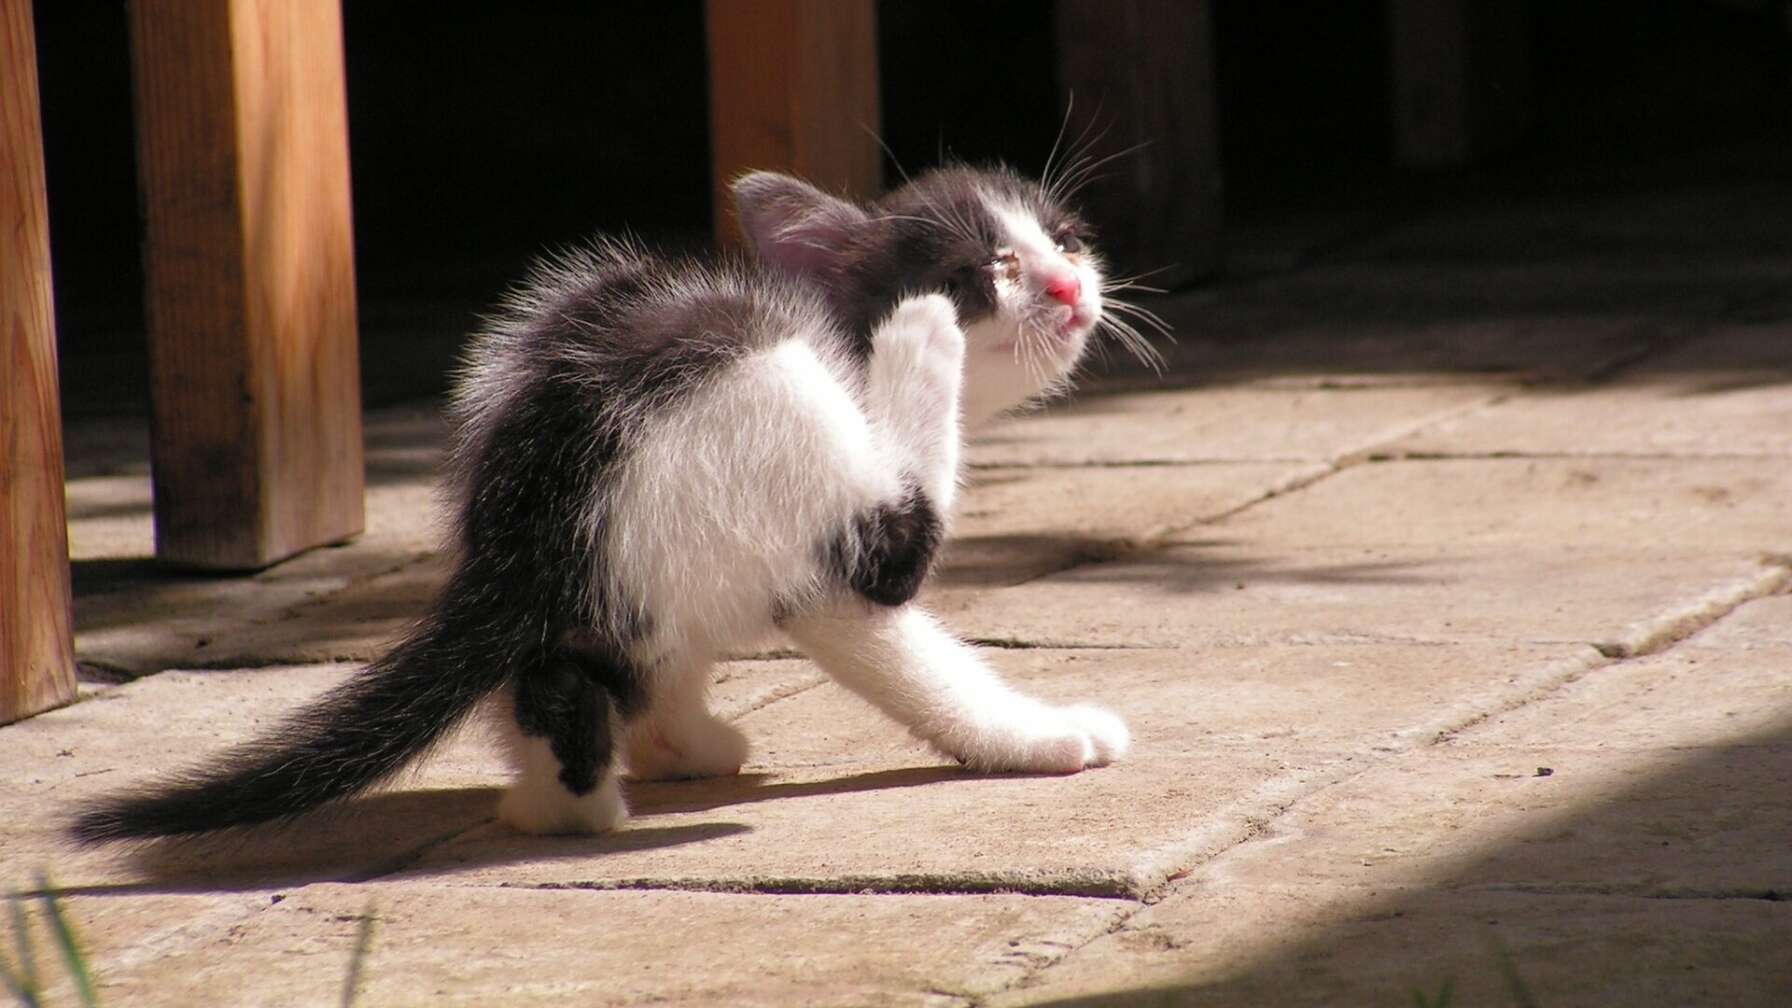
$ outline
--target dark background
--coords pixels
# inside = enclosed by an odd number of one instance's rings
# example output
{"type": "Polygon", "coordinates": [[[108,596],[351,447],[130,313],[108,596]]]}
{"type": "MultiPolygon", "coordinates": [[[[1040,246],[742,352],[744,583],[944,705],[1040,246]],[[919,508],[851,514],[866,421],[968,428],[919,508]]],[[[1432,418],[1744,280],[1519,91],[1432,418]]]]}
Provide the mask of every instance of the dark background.
{"type": "MultiPolygon", "coordinates": [[[[582,2],[420,6],[348,0],[344,12],[356,240],[365,355],[416,357],[406,381],[388,381],[380,367],[366,368],[370,403],[434,389],[463,332],[537,251],[601,230],[628,230],[669,243],[703,241],[710,231],[705,64],[699,0],[629,4],[582,2]]],[[[1356,0],[1271,3],[1219,0],[1212,5],[1228,235],[1350,212],[1404,213],[1424,204],[1695,184],[1710,179],[1792,178],[1792,45],[1781,4],[1764,1],[1645,0],[1623,3],[1538,0],[1529,6],[1536,123],[1518,146],[1461,171],[1407,173],[1390,163],[1384,5],[1356,0]]],[[[65,382],[68,413],[145,409],[139,218],[134,179],[128,39],[122,2],[39,0],[37,18],[59,340],[65,371],[91,366],[118,376],[95,395],[65,382]]],[[[1036,173],[1050,148],[1063,113],[1055,79],[1051,4],[1042,0],[883,0],[879,17],[883,136],[894,158],[911,171],[949,154],[975,160],[999,158],[1036,173]]]]}

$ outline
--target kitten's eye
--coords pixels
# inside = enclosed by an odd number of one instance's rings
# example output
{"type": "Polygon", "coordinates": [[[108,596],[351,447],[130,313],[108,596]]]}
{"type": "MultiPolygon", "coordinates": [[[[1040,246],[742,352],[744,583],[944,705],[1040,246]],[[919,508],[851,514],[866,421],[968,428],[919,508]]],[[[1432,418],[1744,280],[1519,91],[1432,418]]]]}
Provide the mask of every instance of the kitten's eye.
{"type": "Polygon", "coordinates": [[[1010,270],[1017,266],[1019,261],[1017,254],[1013,251],[1008,249],[1002,249],[993,254],[983,265],[986,269],[994,271],[1010,270]]]}
{"type": "Polygon", "coordinates": [[[1082,239],[1075,230],[1067,228],[1057,234],[1055,247],[1058,252],[1068,254],[1081,252],[1084,247],[1082,239]]]}

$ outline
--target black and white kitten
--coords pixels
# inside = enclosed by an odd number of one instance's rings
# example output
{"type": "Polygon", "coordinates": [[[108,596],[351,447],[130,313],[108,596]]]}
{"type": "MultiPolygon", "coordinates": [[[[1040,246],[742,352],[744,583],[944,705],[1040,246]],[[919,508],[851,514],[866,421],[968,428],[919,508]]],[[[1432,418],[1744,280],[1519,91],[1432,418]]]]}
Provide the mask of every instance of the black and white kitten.
{"type": "Polygon", "coordinates": [[[73,830],[84,841],[181,835],[284,819],[376,784],[416,759],[488,697],[494,698],[518,777],[498,807],[501,820],[524,833],[602,832],[626,819],[617,756],[636,779],[735,774],[749,751],[744,735],[705,710],[713,663],[779,628],[832,677],[945,754],[981,771],[1073,772],[1115,760],[1129,745],[1124,723],[1096,706],[1054,707],[1014,691],[912,600],[931,568],[958,490],[961,432],[1063,384],[1104,315],[1104,276],[1080,220],[1046,188],[1006,171],[950,167],[927,173],[867,206],[852,205],[781,174],[747,174],[733,191],[757,264],[672,261],[623,242],[604,242],[543,265],[471,346],[452,406],[459,427],[452,454],[456,566],[432,609],[390,653],[264,738],[146,793],[114,796],[82,813],[73,830]]]}

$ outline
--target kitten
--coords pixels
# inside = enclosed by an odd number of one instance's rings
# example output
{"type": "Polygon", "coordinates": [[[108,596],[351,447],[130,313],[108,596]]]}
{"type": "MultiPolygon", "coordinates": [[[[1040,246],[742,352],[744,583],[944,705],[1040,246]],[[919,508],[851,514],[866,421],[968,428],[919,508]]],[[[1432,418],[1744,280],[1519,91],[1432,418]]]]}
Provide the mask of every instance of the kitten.
{"type": "Polygon", "coordinates": [[[1104,275],[1083,223],[1048,188],[1006,171],[950,167],[928,173],[863,207],[776,173],[746,174],[732,190],[757,263],[669,260],[625,242],[606,241],[542,265],[472,345],[452,403],[457,426],[448,489],[458,506],[455,566],[434,606],[393,650],[270,735],[144,794],[117,795],[84,811],[73,830],[84,841],[183,835],[284,819],[375,785],[417,758],[491,696],[518,776],[499,804],[500,819],[523,833],[596,833],[625,821],[617,757],[638,780],[736,774],[749,753],[743,733],[705,710],[713,662],[779,628],[826,672],[943,753],[977,770],[1070,773],[1117,759],[1129,745],[1124,723],[1096,706],[1054,707],[1014,691],[913,600],[934,562],[958,490],[961,425],[975,425],[1061,387],[1104,317],[1104,275]]]}

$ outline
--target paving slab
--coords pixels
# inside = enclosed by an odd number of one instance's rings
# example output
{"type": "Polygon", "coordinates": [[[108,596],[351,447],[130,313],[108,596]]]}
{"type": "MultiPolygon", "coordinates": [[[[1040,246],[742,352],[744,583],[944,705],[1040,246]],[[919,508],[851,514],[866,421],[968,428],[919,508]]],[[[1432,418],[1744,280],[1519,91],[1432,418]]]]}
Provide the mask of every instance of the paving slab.
{"type": "Polygon", "coordinates": [[[1783,594],[1752,601],[1729,614],[1723,619],[1683,642],[1682,647],[1690,650],[1711,649],[1744,652],[1792,645],[1792,595],[1783,594]]]}
{"type": "Polygon", "coordinates": [[[376,922],[356,1003],[386,1006],[458,1004],[955,1005],[1018,980],[1027,969],[1104,930],[1123,908],[1111,901],[1012,896],[741,896],[709,893],[533,891],[381,884],[321,885],[243,895],[260,909],[235,917],[218,913],[209,897],[73,897],[65,907],[91,936],[101,1002],[142,1005],[338,1003],[362,918],[371,913],[376,922]],[[142,943],[158,936],[154,929],[175,914],[190,918],[185,941],[146,957],[142,943]]]}
{"type": "Polygon", "coordinates": [[[1219,516],[1312,479],[1328,469],[1320,463],[1217,463],[1136,467],[1119,477],[1104,468],[1016,467],[971,470],[939,567],[924,588],[923,602],[939,613],[952,614],[978,605],[992,590],[1137,550],[1178,530],[1219,516]]]}
{"type": "Polygon", "coordinates": [[[49,769],[22,783],[5,837],[10,859],[44,862],[67,884],[120,884],[145,878],[167,884],[224,871],[239,879],[358,877],[406,866],[417,878],[453,877],[467,882],[796,889],[849,892],[859,888],[1076,891],[1115,895],[1150,891],[1197,851],[1228,842],[1293,791],[1353,770],[1353,760],[1411,745],[1598,660],[1590,648],[1367,646],[1221,650],[1196,661],[1179,651],[992,651],[991,658],[1016,685],[1052,700],[1103,702],[1130,719],[1136,752],[1122,765],[1072,777],[981,777],[960,771],[800,661],[727,663],[720,671],[714,709],[737,720],[756,745],[747,775],[740,780],[630,785],[635,824],[614,838],[547,841],[514,837],[488,820],[506,773],[493,747],[475,734],[448,746],[418,774],[340,814],[298,824],[271,843],[241,844],[227,855],[177,850],[136,859],[63,849],[58,832],[67,803],[130,783],[131,765],[174,766],[248,736],[351,672],[347,667],[164,674],[29,724],[18,754],[49,769]],[[116,722],[134,707],[173,710],[151,752],[116,722]]]}
{"type": "Polygon", "coordinates": [[[1671,353],[1649,358],[1624,372],[1615,384],[1546,389],[1444,419],[1389,446],[1390,453],[1429,455],[1547,454],[1551,455],[1738,456],[1781,459],[1792,453],[1792,323],[1727,327],[1671,353]]]}
{"type": "Polygon", "coordinates": [[[1218,461],[1327,461],[1401,436],[1496,399],[1501,390],[1478,382],[1409,387],[1277,388],[1229,387],[1161,388],[1139,391],[1108,391],[1098,387],[1037,415],[1024,415],[995,424],[972,441],[966,456],[972,466],[1059,465],[1134,465],[1218,461]]]}
{"type": "Polygon", "coordinates": [[[1434,643],[1580,643],[1619,653],[1643,652],[1698,627],[1707,614],[1735,601],[1775,591],[1788,580],[1785,566],[1750,556],[1646,551],[1623,554],[1563,552],[1547,559],[1514,558],[1509,552],[1347,547],[1305,549],[1266,544],[1262,550],[1223,542],[1200,546],[1178,546],[1123,560],[1087,565],[1007,589],[949,618],[954,630],[976,639],[1036,647],[1210,648],[1269,644],[1434,643]]]}
{"type": "Polygon", "coordinates": [[[150,478],[138,436],[116,419],[73,425],[81,450],[70,452],[72,474],[67,487],[77,657],[80,661],[126,678],[174,668],[233,668],[253,665],[371,658],[402,633],[428,602],[442,578],[438,554],[444,520],[433,485],[446,432],[436,409],[413,404],[371,412],[366,423],[368,479],[365,533],[346,545],[308,552],[257,574],[221,575],[166,570],[155,563],[150,478]]]}
{"type": "Polygon", "coordinates": [[[1470,460],[1414,460],[1352,466],[1298,495],[1270,501],[1227,519],[1214,534],[1241,541],[1275,540],[1305,547],[1358,545],[1476,549],[1491,547],[1528,557],[1566,551],[1670,551],[1676,547],[1745,553],[1792,549],[1792,468],[1746,459],[1690,459],[1666,465],[1638,459],[1609,458],[1567,459],[1502,458],[1470,460]]]}
{"type": "MultiPolygon", "coordinates": [[[[402,877],[422,881],[619,888],[628,886],[809,892],[900,891],[973,892],[1000,890],[1132,897],[1150,891],[1196,852],[1224,847],[1292,792],[1337,775],[1348,754],[1297,739],[1199,734],[1186,717],[1141,721],[1135,753],[1116,765],[1071,776],[973,775],[915,742],[866,705],[827,684],[759,709],[737,721],[756,747],[741,778],[630,785],[628,793],[634,817],[626,829],[610,837],[525,840],[492,824],[424,852],[402,877]]],[[[1173,670],[1160,662],[1155,681],[1118,681],[1091,693],[1086,662],[1032,662],[1029,674],[1013,676],[1031,692],[1055,701],[1099,700],[1128,717],[1160,705],[1178,691],[1173,670]]]]}
{"type": "Polygon", "coordinates": [[[954,618],[955,627],[973,636],[1059,646],[1100,644],[1165,647],[1276,640],[1578,641],[1634,652],[1696,626],[1698,615],[1727,598],[1769,593],[1787,578],[1783,556],[1792,533],[1792,476],[1747,460],[1688,460],[1668,467],[1624,459],[1406,460],[1358,465],[1225,518],[1167,538],[1163,547],[1103,563],[1090,563],[1004,590],[954,618]]]}
{"type": "Polygon", "coordinates": [[[1564,895],[1548,898],[1493,892],[1377,891],[1304,885],[1273,888],[1203,888],[1174,923],[1138,922],[1050,971],[1051,983],[1002,992],[979,1003],[994,1008],[1049,1005],[1070,1008],[1305,1006],[1438,1004],[1483,1005],[1541,1004],[1556,1008],[1604,1008],[1611,1005],[1726,1005],[1779,1008],[1792,984],[1792,965],[1783,936],[1792,925],[1792,905],[1783,902],[1674,900],[1564,895]],[[1501,961],[1512,963],[1520,986],[1515,989],[1501,961]]]}
{"type": "MultiPolygon", "coordinates": [[[[267,892],[225,892],[183,895],[150,893],[127,896],[92,896],[64,892],[58,896],[59,906],[97,983],[99,1004],[176,1004],[151,992],[141,1001],[112,996],[106,977],[143,969],[240,926],[270,904],[267,892]]],[[[51,926],[40,899],[28,897],[24,902],[28,930],[35,940],[40,980],[44,983],[43,1005],[54,1006],[81,1004],[53,943],[51,926]]],[[[37,891],[34,880],[21,891],[37,891]]],[[[8,961],[12,961],[12,940],[9,935],[8,961]]]]}
{"type": "MultiPolygon", "coordinates": [[[[1201,865],[1168,897],[991,1003],[1265,1003],[1317,1004],[1395,1002],[1454,981],[1458,1003],[1508,1003],[1496,947],[1504,947],[1538,1004],[1691,1003],[1779,1004],[1792,988],[1792,948],[1782,940],[1792,917],[1784,898],[1792,883],[1792,724],[1792,648],[1783,643],[1741,652],[1686,643],[1665,654],[1596,665],[1522,706],[1494,714],[1434,745],[1402,752],[1295,801],[1253,838],[1201,865]]],[[[1736,616],[1758,620],[1782,610],[1783,597],[1746,603],[1736,616]]]]}
{"type": "MultiPolygon", "coordinates": [[[[1207,383],[1246,383],[1283,387],[1405,385],[1461,382],[1465,377],[1517,387],[1530,382],[1587,380],[1659,347],[1682,340],[1738,302],[1757,303],[1783,290],[1787,270],[1755,262],[1689,270],[1684,262],[1667,271],[1652,263],[1542,261],[1528,255],[1517,262],[1401,260],[1396,269],[1380,260],[1318,263],[1285,275],[1140,301],[1170,324],[1176,339],[1159,343],[1169,373],[1207,383]]],[[[1149,370],[1118,355],[1097,370],[1143,384],[1152,380],[1149,370]]]]}
{"type": "MultiPolygon", "coordinates": [[[[0,797],[0,861],[19,872],[46,872],[61,886],[78,888],[147,884],[181,887],[372,876],[404,864],[425,846],[489,821],[509,771],[477,719],[414,773],[401,776],[391,788],[285,829],[212,844],[86,849],[67,843],[63,832],[81,802],[185,768],[269,729],[281,719],[354,673],[355,666],[338,664],[204,672],[172,671],[104,691],[74,705],[6,727],[7,756],[19,768],[0,797]]],[[[718,669],[712,707],[723,717],[739,717],[817,684],[821,677],[807,662],[732,662],[718,669]]],[[[683,840],[674,830],[665,842],[683,840]]]]}

